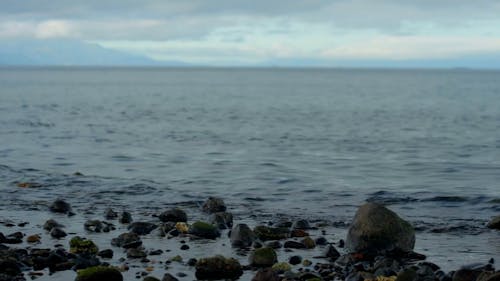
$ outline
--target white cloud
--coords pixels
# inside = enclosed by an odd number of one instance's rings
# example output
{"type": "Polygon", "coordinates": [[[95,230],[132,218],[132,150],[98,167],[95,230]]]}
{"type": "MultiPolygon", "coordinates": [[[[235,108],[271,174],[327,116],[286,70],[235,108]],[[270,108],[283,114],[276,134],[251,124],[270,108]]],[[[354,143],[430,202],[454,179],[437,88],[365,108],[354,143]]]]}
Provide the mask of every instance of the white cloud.
{"type": "Polygon", "coordinates": [[[404,36],[378,36],[367,40],[363,40],[347,45],[326,49],[321,53],[321,57],[327,59],[381,59],[398,60],[421,59],[439,59],[454,58],[468,55],[500,52],[500,38],[484,37],[460,37],[404,36]]]}
{"type": "Polygon", "coordinates": [[[60,20],[50,20],[46,21],[43,21],[37,24],[34,30],[35,38],[45,39],[50,38],[67,37],[71,35],[71,25],[69,22],[60,20]]]}

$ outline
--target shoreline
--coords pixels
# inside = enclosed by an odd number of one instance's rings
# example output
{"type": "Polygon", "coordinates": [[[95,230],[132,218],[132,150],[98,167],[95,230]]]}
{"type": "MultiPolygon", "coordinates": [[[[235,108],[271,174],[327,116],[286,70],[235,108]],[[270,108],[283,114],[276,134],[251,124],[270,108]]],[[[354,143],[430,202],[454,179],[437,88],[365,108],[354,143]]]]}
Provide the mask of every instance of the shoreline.
{"type": "MultiPolygon", "coordinates": [[[[170,272],[180,280],[194,280],[196,268],[191,259],[198,259],[219,254],[225,257],[236,258],[243,267],[243,275],[237,280],[251,280],[257,272],[257,267],[249,267],[249,257],[255,245],[243,250],[231,246],[231,242],[228,236],[229,229],[219,229],[220,236],[215,239],[197,239],[191,234],[182,232],[172,237],[161,237],[157,230],[164,225],[159,218],[159,214],[150,212],[138,213],[132,213],[132,222],[149,222],[157,227],[148,234],[139,236],[142,243],[138,246],[146,256],[141,253],[136,257],[127,256],[127,250],[110,244],[112,239],[123,233],[129,232],[130,223],[120,223],[118,218],[105,217],[97,210],[75,210],[76,215],[68,216],[67,212],[57,213],[46,211],[33,211],[39,215],[28,217],[29,210],[23,220],[19,217],[12,220],[12,226],[6,228],[7,220],[2,217],[1,231],[6,237],[18,231],[22,233],[20,244],[2,244],[15,249],[21,249],[32,258],[33,249],[49,249],[49,253],[56,250],[70,252],[69,241],[76,236],[84,237],[94,242],[100,250],[111,249],[114,254],[112,259],[99,258],[99,262],[119,267],[123,272],[124,280],[134,280],[141,279],[147,276],[154,276],[160,280],[165,273],[170,272]],[[44,222],[52,218],[66,226],[61,228],[69,235],[58,239],[52,238],[50,233],[43,229],[44,222]],[[109,232],[93,232],[91,228],[85,230],[83,224],[89,221],[89,217],[102,222],[109,222],[112,227],[109,232]],[[34,243],[26,242],[27,237],[32,235],[39,235],[41,241],[34,243]],[[178,256],[182,257],[182,261],[178,261],[178,256]]],[[[289,263],[291,257],[300,256],[301,262],[296,265],[290,265],[291,271],[297,273],[309,271],[318,275],[320,267],[335,264],[331,259],[323,257],[329,244],[335,247],[341,255],[345,255],[349,252],[340,245],[346,240],[347,227],[337,227],[324,222],[309,222],[310,226],[303,230],[318,244],[310,249],[301,248],[297,243],[301,243],[305,236],[297,237],[286,236],[276,242],[271,241],[261,242],[264,246],[268,243],[276,249],[277,257],[279,262],[289,263]],[[316,242],[321,236],[327,243],[321,246],[316,242]],[[287,240],[292,246],[283,247],[287,240]],[[302,263],[305,259],[310,262],[302,263]]],[[[35,276],[37,280],[73,280],[77,273],[69,267],[68,270],[57,271],[49,275],[49,269],[35,270],[31,267],[25,267],[21,269],[27,280],[35,276]]],[[[233,226],[241,223],[248,224],[252,229],[258,225],[272,226],[278,223],[278,218],[271,219],[254,217],[242,217],[238,213],[234,218],[233,226]]],[[[191,206],[183,208],[187,211],[187,225],[191,225],[196,221],[207,221],[213,216],[191,206]]],[[[293,222],[291,218],[282,217],[282,222],[287,221],[290,232],[293,222]]],[[[475,262],[487,267],[489,260],[475,260],[475,262]]],[[[440,270],[446,275],[460,267],[440,270]]],[[[432,239],[432,235],[421,235],[417,234],[417,246],[419,242],[419,236],[428,236],[432,239]]],[[[71,261],[71,254],[65,262],[71,261]]],[[[231,204],[226,211],[231,212],[231,204]]]]}

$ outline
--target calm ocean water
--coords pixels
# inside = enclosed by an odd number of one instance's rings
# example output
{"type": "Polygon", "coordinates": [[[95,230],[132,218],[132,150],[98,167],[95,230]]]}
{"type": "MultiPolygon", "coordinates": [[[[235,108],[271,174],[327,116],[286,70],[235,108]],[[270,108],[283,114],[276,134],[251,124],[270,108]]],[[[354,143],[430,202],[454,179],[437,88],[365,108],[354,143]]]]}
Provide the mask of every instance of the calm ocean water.
{"type": "Polygon", "coordinates": [[[211,194],[221,196],[240,213],[264,217],[279,213],[330,220],[338,224],[349,221],[359,204],[367,200],[385,203],[417,226],[420,249],[444,260],[451,254],[465,257],[458,262],[479,258],[500,257],[500,237],[483,226],[491,217],[500,213],[500,72],[457,70],[199,69],[118,69],[58,68],[17,69],[0,69],[0,194],[5,203],[0,206],[0,215],[5,217],[42,201],[64,196],[76,206],[127,206],[131,208],[160,208],[166,204],[202,200],[211,194]],[[17,189],[15,182],[38,182],[39,188],[17,189]],[[446,244],[450,237],[462,239],[460,243],[446,244]],[[85,177],[72,175],[78,171],[85,177]]]}

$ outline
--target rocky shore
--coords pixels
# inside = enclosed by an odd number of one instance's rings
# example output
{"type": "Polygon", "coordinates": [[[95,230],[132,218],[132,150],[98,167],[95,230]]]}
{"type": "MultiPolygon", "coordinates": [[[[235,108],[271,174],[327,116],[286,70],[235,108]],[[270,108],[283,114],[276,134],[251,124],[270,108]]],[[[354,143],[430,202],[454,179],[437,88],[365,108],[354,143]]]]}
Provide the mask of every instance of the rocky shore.
{"type": "MultiPolygon", "coordinates": [[[[362,280],[433,281],[493,281],[500,280],[500,272],[496,270],[494,258],[447,271],[438,265],[426,260],[426,256],[414,251],[416,238],[413,226],[397,214],[380,204],[368,203],[360,206],[344,237],[337,237],[329,232],[328,226],[319,222],[313,223],[303,219],[294,220],[283,218],[260,223],[238,219],[221,198],[209,197],[200,207],[197,214],[189,214],[180,207],[168,208],[143,220],[135,220],[136,214],[109,208],[98,218],[84,221],[79,232],[69,231],[61,219],[67,221],[79,215],[64,199],[55,199],[46,211],[47,219],[43,224],[33,226],[29,232],[22,231],[29,222],[2,221],[3,229],[13,230],[7,233],[0,232],[0,281],[15,280],[66,280],[89,281],[104,280],[108,281],[121,280],[169,281],[178,280],[241,280],[264,281],[305,280],[342,280],[355,281],[362,280]]],[[[500,230],[500,217],[496,217],[485,227],[500,230]]]]}

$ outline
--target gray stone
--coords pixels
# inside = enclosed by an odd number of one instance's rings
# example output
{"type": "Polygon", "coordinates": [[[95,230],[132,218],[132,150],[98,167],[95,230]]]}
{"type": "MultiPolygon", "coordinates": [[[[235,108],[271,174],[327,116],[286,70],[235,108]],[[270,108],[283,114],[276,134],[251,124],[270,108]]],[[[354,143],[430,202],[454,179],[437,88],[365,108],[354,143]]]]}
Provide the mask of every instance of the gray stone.
{"type": "Polygon", "coordinates": [[[243,248],[250,247],[254,241],[255,239],[255,235],[251,229],[245,224],[236,224],[231,231],[230,240],[233,247],[238,247],[243,248]]]}

